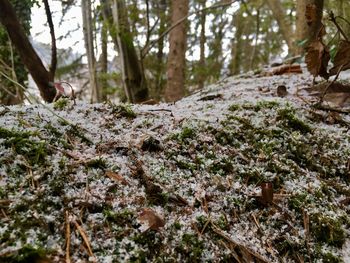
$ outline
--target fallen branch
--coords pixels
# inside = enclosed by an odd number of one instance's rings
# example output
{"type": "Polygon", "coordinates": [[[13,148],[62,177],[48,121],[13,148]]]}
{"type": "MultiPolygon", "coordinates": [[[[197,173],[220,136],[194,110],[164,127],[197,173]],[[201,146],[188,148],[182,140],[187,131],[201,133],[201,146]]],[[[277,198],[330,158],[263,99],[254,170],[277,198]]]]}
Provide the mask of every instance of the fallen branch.
{"type": "MultiPolygon", "coordinates": [[[[95,258],[94,254],[93,254],[89,240],[83,228],[74,220],[73,222],[82,238],[83,238],[83,240],[87,248],[89,256],[95,258]]],[[[95,259],[94,261],[96,261],[95,259]]]]}
{"type": "Polygon", "coordinates": [[[65,231],[66,237],[66,263],[71,263],[70,256],[70,249],[71,233],[70,226],[69,215],[68,211],[66,211],[65,216],[66,232],[65,231]]]}
{"type": "Polygon", "coordinates": [[[240,247],[238,248],[242,250],[247,252],[254,257],[264,263],[267,263],[271,261],[267,259],[263,256],[252,250],[248,248],[243,246],[244,245],[239,244],[231,238],[218,228],[215,224],[211,222],[213,231],[220,236],[236,247],[240,247]]]}

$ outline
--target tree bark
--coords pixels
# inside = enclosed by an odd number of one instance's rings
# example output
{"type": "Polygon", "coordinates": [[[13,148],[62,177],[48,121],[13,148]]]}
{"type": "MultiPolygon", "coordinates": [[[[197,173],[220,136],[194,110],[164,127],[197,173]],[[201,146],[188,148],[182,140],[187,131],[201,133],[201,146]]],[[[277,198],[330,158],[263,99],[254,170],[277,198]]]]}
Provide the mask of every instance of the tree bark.
{"type": "MultiPolygon", "coordinates": [[[[186,62],[185,55],[186,51],[187,33],[187,27],[186,23],[187,19],[185,19],[182,23],[174,28],[170,31],[169,42],[170,43],[168,59],[167,68],[167,79],[168,77],[167,85],[165,91],[165,101],[176,101],[180,99],[184,96],[185,92],[185,66],[186,62]]],[[[172,25],[176,24],[180,20],[188,15],[189,4],[188,0],[171,0],[171,21],[172,25]]]]}
{"type": "Polygon", "coordinates": [[[133,38],[131,33],[127,15],[128,15],[124,0],[113,0],[113,6],[112,11],[114,24],[117,31],[118,50],[120,57],[121,61],[124,89],[127,96],[129,102],[134,103],[139,103],[148,100],[148,90],[145,78],[143,69],[136,52],[133,42],[133,38]]]}
{"type": "Polygon", "coordinates": [[[88,62],[89,73],[89,77],[91,92],[91,102],[101,102],[101,96],[99,88],[97,83],[96,68],[96,61],[94,51],[93,30],[92,26],[93,22],[92,23],[91,8],[91,0],[82,0],[81,2],[83,22],[84,41],[87,54],[88,62]]]}
{"type": "Polygon", "coordinates": [[[54,26],[52,18],[52,15],[48,1],[49,0],[43,0],[45,9],[45,12],[47,17],[47,21],[49,26],[51,38],[51,63],[49,69],[50,75],[51,73],[51,78],[54,79],[57,66],[57,53],[56,40],[54,26]]]}
{"type": "Polygon", "coordinates": [[[166,25],[167,16],[166,15],[167,1],[165,0],[160,0],[158,6],[158,16],[160,20],[159,23],[158,35],[157,46],[158,49],[157,54],[156,76],[155,98],[155,99],[160,100],[163,89],[164,81],[165,78],[163,77],[164,73],[164,38],[160,37],[163,33],[165,31],[166,25]]]}
{"type": "Polygon", "coordinates": [[[243,14],[243,10],[241,7],[236,13],[233,20],[232,21],[232,26],[236,28],[235,36],[233,40],[232,39],[231,57],[232,57],[230,65],[230,75],[235,75],[239,74],[241,70],[242,60],[242,56],[243,40],[242,38],[246,24],[244,20],[243,14]]]}
{"type": "MultiPolygon", "coordinates": [[[[206,65],[205,60],[205,54],[206,34],[205,30],[206,22],[206,11],[203,11],[200,16],[200,23],[201,27],[200,36],[200,51],[199,68],[198,85],[198,89],[203,89],[206,78],[205,69],[206,65]]],[[[204,9],[206,6],[206,0],[201,0],[201,9],[204,9]]]]}
{"type": "Polygon", "coordinates": [[[108,85],[107,77],[108,69],[108,31],[107,24],[104,20],[103,22],[101,32],[101,54],[99,62],[100,62],[100,72],[102,75],[99,79],[99,84],[101,95],[102,102],[103,101],[107,100],[107,94],[106,90],[108,85]]]}
{"type": "Polygon", "coordinates": [[[323,0],[298,0],[297,2],[297,6],[296,29],[296,37],[297,41],[306,41],[306,45],[304,47],[300,47],[299,49],[299,53],[303,53],[303,49],[307,46],[307,44],[316,39],[317,35],[318,34],[321,27],[322,14],[323,10],[324,2],[323,0]],[[305,15],[306,7],[309,4],[314,4],[316,7],[317,12],[316,21],[309,26],[307,23],[305,15]]]}
{"type": "MultiPolygon", "coordinates": [[[[267,3],[273,14],[273,15],[277,22],[279,27],[279,30],[288,47],[289,53],[289,54],[294,55],[296,54],[297,50],[292,26],[291,24],[287,22],[286,18],[287,16],[285,11],[284,10],[280,0],[266,0],[267,3]]],[[[299,3],[300,0],[298,0],[299,3]]]]}
{"type": "Polygon", "coordinates": [[[41,60],[35,51],[30,42],[23,28],[20,23],[16,14],[11,4],[8,0],[0,0],[0,21],[3,25],[8,33],[10,38],[18,53],[23,63],[27,68],[32,77],[39,89],[41,95],[43,99],[47,102],[52,102],[56,94],[56,90],[52,82],[54,81],[50,73],[44,66],[41,60]]]}

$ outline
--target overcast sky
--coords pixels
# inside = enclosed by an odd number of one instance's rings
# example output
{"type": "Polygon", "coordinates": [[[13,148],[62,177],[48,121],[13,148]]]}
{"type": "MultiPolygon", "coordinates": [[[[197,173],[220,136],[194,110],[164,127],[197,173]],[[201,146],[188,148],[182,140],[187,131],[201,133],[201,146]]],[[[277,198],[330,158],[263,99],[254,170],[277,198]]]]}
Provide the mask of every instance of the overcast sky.
{"type": "MultiPolygon", "coordinates": [[[[73,30],[78,28],[82,21],[82,17],[81,10],[79,6],[74,6],[70,9],[66,15],[65,20],[61,25],[60,21],[62,14],[62,10],[60,1],[50,1],[50,5],[51,11],[53,15],[53,22],[55,26],[55,30],[57,42],[57,48],[64,48],[71,47],[77,51],[84,51],[83,33],[81,29],[74,32],[69,36],[60,40],[60,37],[64,36],[69,30],[73,30]]],[[[49,29],[47,25],[47,19],[45,13],[44,6],[39,7],[35,5],[32,10],[32,25],[31,34],[36,41],[48,44],[51,44],[51,39],[49,29]]]]}

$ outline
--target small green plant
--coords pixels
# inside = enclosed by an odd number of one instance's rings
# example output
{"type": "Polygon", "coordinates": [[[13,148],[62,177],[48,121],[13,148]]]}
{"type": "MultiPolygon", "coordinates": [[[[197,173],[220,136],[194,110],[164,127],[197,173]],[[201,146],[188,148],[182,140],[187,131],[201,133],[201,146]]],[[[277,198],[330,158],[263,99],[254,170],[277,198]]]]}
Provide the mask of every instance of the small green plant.
{"type": "Polygon", "coordinates": [[[101,158],[98,158],[90,160],[86,163],[87,167],[92,168],[98,169],[98,168],[103,170],[104,169],[107,167],[107,161],[105,159],[101,158]]]}
{"type": "Polygon", "coordinates": [[[134,118],[136,118],[137,115],[136,114],[133,110],[131,106],[132,105],[125,104],[113,105],[115,104],[110,104],[110,105],[112,108],[112,114],[113,114],[119,117],[134,118]]]}
{"type": "Polygon", "coordinates": [[[333,246],[340,247],[345,243],[346,237],[343,227],[342,228],[343,223],[341,218],[332,218],[326,215],[318,214],[314,214],[310,216],[311,228],[311,232],[315,237],[317,241],[321,241],[333,246]]]}
{"type": "Polygon", "coordinates": [[[56,110],[62,110],[68,105],[70,100],[68,99],[70,98],[65,98],[61,97],[61,98],[54,102],[53,107],[56,110]]]}
{"type": "Polygon", "coordinates": [[[313,130],[312,129],[307,123],[296,116],[296,110],[290,106],[287,106],[287,107],[279,109],[277,119],[281,121],[283,125],[293,130],[299,131],[304,134],[309,133],[313,130]]]}
{"type": "Polygon", "coordinates": [[[5,139],[0,144],[4,145],[6,149],[7,148],[12,148],[15,153],[18,154],[23,155],[31,165],[38,164],[43,164],[47,155],[47,147],[46,143],[39,138],[38,133],[29,131],[17,131],[13,129],[9,130],[5,128],[0,127],[0,139],[5,139]]]}
{"type": "Polygon", "coordinates": [[[0,256],[0,261],[2,262],[13,263],[17,263],[38,262],[46,262],[45,259],[48,252],[43,248],[40,247],[36,248],[30,245],[26,245],[20,249],[14,254],[6,255],[5,253],[5,256],[0,256]]]}

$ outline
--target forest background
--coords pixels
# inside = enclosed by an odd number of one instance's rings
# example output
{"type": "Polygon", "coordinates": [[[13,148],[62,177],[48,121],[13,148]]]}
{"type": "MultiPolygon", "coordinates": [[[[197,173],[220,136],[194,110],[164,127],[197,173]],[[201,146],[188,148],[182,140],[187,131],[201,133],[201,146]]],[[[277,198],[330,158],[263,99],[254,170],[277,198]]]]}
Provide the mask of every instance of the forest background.
{"type": "MultiPolygon", "coordinates": [[[[60,1],[61,11],[53,13],[50,8],[51,1],[23,0],[0,0],[0,104],[10,105],[30,101],[27,88],[30,74],[39,90],[42,98],[48,102],[55,100],[58,93],[72,95],[70,86],[73,86],[77,97],[95,102],[114,100],[133,102],[156,101],[175,101],[190,93],[224,77],[258,69],[267,64],[289,58],[301,61],[306,47],[317,38],[321,25],[321,19],[327,20],[330,10],[337,14],[337,21],[347,36],[350,31],[348,22],[350,14],[350,3],[346,1],[300,0],[296,1],[278,0],[227,1],[199,0],[99,0],[74,0],[60,1]],[[38,44],[35,35],[30,37],[30,30],[36,15],[31,12],[34,6],[45,10],[47,19],[46,30],[51,33],[51,45],[38,44]],[[81,31],[84,39],[77,39],[79,43],[84,43],[85,49],[76,52],[74,46],[57,49],[56,42],[76,34],[81,31]],[[64,29],[66,34],[56,35],[55,30],[70,21],[69,10],[79,7],[83,15],[81,23],[64,29]],[[306,6],[312,4],[317,9],[315,23],[309,26],[305,14],[306,6]],[[53,16],[60,19],[58,24],[53,22],[53,16]]],[[[330,49],[330,53],[334,58],[341,35],[335,26],[327,26],[327,34],[324,41],[330,49]]]]}

